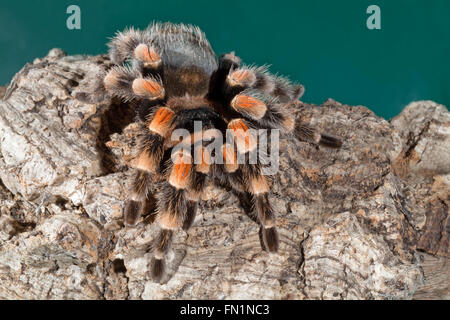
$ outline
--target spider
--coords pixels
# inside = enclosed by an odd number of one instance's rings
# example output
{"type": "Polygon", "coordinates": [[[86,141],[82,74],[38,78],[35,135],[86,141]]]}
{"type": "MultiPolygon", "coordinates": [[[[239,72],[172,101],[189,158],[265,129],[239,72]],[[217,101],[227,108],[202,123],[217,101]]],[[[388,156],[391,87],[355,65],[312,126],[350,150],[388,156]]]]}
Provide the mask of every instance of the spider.
{"type": "Polygon", "coordinates": [[[136,102],[136,121],[139,127],[136,155],[130,165],[136,169],[136,175],[124,208],[124,225],[134,226],[143,213],[151,184],[157,184],[156,220],[160,229],[152,245],[151,273],[154,280],[160,282],[165,273],[165,258],[169,250],[173,234],[178,230],[188,230],[194,222],[199,202],[206,187],[211,184],[226,186],[240,197],[243,203],[247,203],[260,225],[261,247],[266,251],[275,252],[280,248],[275,216],[269,200],[270,185],[273,175],[264,175],[265,162],[258,157],[256,161],[249,161],[250,157],[258,148],[260,137],[254,134],[255,129],[278,130],[285,134],[295,136],[301,140],[333,148],[341,148],[341,140],[330,135],[323,134],[306,124],[297,122],[292,111],[296,102],[304,93],[304,86],[291,83],[288,79],[270,74],[265,66],[261,67],[241,65],[241,59],[232,52],[221,55],[218,60],[203,32],[197,26],[167,23],[154,23],[143,31],[132,28],[117,33],[109,44],[110,57],[114,65],[103,78],[104,88],[111,94],[124,100],[136,102]],[[211,150],[208,146],[211,141],[219,141],[220,147],[211,150]],[[189,134],[174,138],[174,133],[181,129],[189,134]]]}

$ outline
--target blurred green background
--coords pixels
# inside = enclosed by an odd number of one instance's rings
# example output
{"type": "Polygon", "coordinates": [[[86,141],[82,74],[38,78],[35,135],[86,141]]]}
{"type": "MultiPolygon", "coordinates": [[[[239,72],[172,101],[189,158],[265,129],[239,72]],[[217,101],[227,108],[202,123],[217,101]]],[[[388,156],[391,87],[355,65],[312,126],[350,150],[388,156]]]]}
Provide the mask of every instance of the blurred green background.
{"type": "Polygon", "coordinates": [[[146,27],[151,20],[191,23],[200,26],[206,33],[216,53],[235,51],[248,64],[271,64],[271,70],[290,77],[306,86],[306,93],[302,101],[319,104],[329,97],[346,104],[367,106],[377,114],[388,119],[399,113],[405,105],[414,100],[427,99],[450,106],[450,0],[348,0],[246,1],[164,0],[160,1],[80,0],[30,0],[26,1],[1,1],[0,6],[0,60],[2,64],[0,75],[0,84],[7,84],[11,78],[25,63],[46,55],[51,48],[58,47],[71,54],[105,54],[107,38],[127,26],[146,27]],[[66,26],[67,15],[66,10],[71,3],[81,7],[81,30],[68,30],[66,26]],[[382,30],[367,30],[367,6],[375,4],[381,8],[382,30]]]}

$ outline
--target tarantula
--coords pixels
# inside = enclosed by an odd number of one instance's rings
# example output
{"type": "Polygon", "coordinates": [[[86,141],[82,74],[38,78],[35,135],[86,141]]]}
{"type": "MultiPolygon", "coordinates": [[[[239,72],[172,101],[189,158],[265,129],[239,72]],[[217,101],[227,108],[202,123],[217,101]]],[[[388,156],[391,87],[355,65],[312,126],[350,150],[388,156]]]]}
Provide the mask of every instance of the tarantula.
{"type": "Polygon", "coordinates": [[[283,133],[293,135],[302,140],[338,149],[342,144],[338,138],[320,133],[308,125],[296,123],[292,109],[304,92],[303,86],[294,84],[285,78],[269,74],[267,68],[241,65],[241,60],[233,52],[221,55],[218,60],[203,32],[196,26],[166,23],[154,23],[143,31],[130,29],[118,33],[109,44],[111,61],[115,64],[104,77],[103,81],[106,91],[126,101],[137,101],[136,120],[139,124],[138,151],[131,164],[137,171],[124,211],[124,223],[130,227],[136,224],[144,209],[150,186],[154,183],[158,184],[156,215],[160,230],[153,243],[152,276],[156,281],[160,281],[165,272],[165,257],[169,249],[173,233],[180,229],[188,230],[194,222],[198,205],[206,186],[211,183],[229,187],[248,203],[261,226],[262,248],[271,252],[277,252],[279,245],[274,213],[268,198],[270,187],[270,176],[264,174],[265,162],[259,157],[251,163],[249,155],[259,148],[260,137],[254,134],[254,129],[279,130],[283,133]],[[220,141],[220,147],[212,150],[207,147],[211,141],[220,141]],[[174,137],[174,132],[180,129],[187,131],[188,135],[174,137]]]}

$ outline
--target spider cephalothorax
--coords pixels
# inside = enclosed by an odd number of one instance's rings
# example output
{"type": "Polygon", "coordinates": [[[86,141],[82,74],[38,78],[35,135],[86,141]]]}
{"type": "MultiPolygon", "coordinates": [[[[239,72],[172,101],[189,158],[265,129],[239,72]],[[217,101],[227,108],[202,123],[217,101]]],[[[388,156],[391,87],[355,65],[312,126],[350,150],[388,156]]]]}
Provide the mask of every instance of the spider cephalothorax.
{"type": "Polygon", "coordinates": [[[110,57],[117,66],[113,67],[104,78],[104,87],[111,93],[127,101],[134,100],[138,104],[136,120],[140,125],[137,154],[132,163],[137,172],[124,212],[125,224],[133,226],[142,214],[151,183],[158,183],[157,206],[157,221],[161,229],[153,244],[152,274],[155,280],[160,280],[164,272],[164,258],[169,248],[173,232],[180,229],[188,230],[194,221],[198,203],[206,186],[211,183],[227,186],[241,196],[245,203],[250,203],[261,226],[263,248],[273,253],[278,250],[278,237],[274,214],[268,198],[270,179],[264,172],[265,162],[258,156],[256,161],[249,161],[250,155],[257,152],[261,139],[253,129],[279,130],[286,134],[292,134],[301,139],[331,147],[340,147],[341,142],[334,137],[321,134],[307,125],[296,123],[292,109],[304,91],[303,86],[293,84],[284,78],[272,75],[263,67],[241,66],[241,60],[233,53],[224,54],[217,60],[211,47],[204,35],[197,27],[157,22],[144,31],[130,29],[117,34],[110,44],[110,57]],[[220,148],[209,148],[211,141],[220,142],[220,148]],[[187,136],[175,135],[181,130],[188,132],[187,136]]]}

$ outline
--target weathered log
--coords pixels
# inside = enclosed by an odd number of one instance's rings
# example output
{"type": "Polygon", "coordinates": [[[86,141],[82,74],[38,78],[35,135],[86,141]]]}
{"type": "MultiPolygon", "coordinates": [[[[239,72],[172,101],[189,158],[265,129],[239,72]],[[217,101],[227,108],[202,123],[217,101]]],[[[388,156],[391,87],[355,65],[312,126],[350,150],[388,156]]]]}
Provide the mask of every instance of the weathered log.
{"type": "Polygon", "coordinates": [[[135,228],[124,228],[122,208],[134,170],[126,167],[134,152],[133,106],[123,104],[105,93],[100,77],[111,64],[106,56],[68,56],[56,48],[46,57],[25,66],[12,80],[0,105],[0,299],[157,299],[161,298],[234,299],[410,299],[417,292],[417,298],[448,298],[450,146],[450,114],[445,107],[430,101],[414,102],[389,123],[362,106],[352,107],[329,100],[319,107],[299,102],[297,117],[345,139],[342,150],[327,150],[290,138],[282,138],[280,168],[273,185],[271,199],[277,215],[281,244],[279,254],[270,254],[261,250],[257,224],[246,216],[235,195],[216,187],[209,190],[209,199],[203,202],[194,225],[188,232],[178,232],[168,258],[169,272],[163,284],[152,283],[149,272],[150,246],[155,234],[152,209],[155,200],[150,197],[148,213],[135,228]],[[440,260],[439,269],[427,267],[434,258],[440,260]]]}

